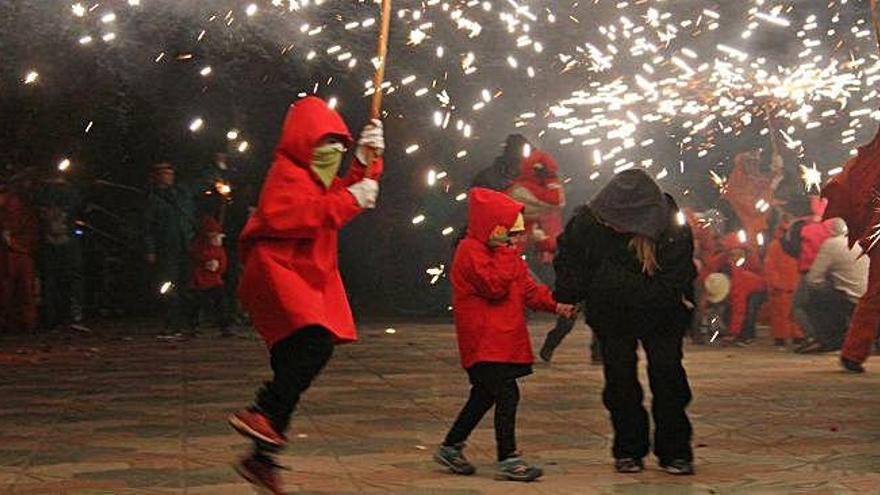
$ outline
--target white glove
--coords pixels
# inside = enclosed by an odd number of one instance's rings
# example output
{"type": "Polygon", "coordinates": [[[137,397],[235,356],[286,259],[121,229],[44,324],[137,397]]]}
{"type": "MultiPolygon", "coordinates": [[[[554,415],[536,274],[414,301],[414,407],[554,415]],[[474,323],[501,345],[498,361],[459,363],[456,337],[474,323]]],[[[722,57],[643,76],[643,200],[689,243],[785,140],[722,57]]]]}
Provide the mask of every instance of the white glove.
{"type": "Polygon", "coordinates": [[[375,208],[377,198],[379,191],[379,186],[378,182],[372,179],[366,178],[346,188],[354,196],[358,204],[361,208],[370,209],[375,208]]]}
{"type": "Polygon", "coordinates": [[[536,224],[535,224],[532,232],[534,241],[541,242],[546,240],[550,237],[536,224]]]}
{"type": "Polygon", "coordinates": [[[372,149],[376,156],[382,156],[385,148],[384,135],[382,122],[378,119],[372,119],[362,130],[359,139],[357,143],[356,154],[357,159],[364,165],[369,165],[367,158],[368,156],[368,149],[372,149]]]}
{"type": "Polygon", "coordinates": [[[3,230],[2,233],[2,238],[5,243],[8,247],[12,245],[12,236],[10,231],[8,230],[3,230]]]}
{"type": "Polygon", "coordinates": [[[206,262],[205,267],[208,271],[215,272],[219,270],[219,268],[220,264],[218,260],[213,259],[206,262]]]}

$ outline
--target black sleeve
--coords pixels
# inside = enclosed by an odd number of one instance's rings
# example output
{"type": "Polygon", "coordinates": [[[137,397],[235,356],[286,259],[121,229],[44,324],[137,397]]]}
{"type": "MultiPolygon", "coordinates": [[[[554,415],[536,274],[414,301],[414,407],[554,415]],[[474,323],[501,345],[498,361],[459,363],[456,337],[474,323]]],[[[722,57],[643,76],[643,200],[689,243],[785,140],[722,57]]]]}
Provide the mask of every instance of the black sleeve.
{"type": "Polygon", "coordinates": [[[592,282],[593,290],[606,301],[626,301],[626,305],[642,308],[675,307],[681,304],[683,296],[693,303],[693,282],[697,274],[693,261],[693,243],[692,234],[687,226],[675,226],[662,237],[657,249],[659,271],[652,276],[634,272],[609,259],[604,261],[599,268],[592,282]]]}
{"type": "Polygon", "coordinates": [[[556,275],[554,297],[558,302],[568,304],[576,304],[581,302],[585,299],[589,282],[593,272],[590,257],[591,245],[594,238],[597,225],[592,215],[587,211],[581,211],[568,222],[564,231],[557,239],[557,252],[553,262],[556,275]]]}

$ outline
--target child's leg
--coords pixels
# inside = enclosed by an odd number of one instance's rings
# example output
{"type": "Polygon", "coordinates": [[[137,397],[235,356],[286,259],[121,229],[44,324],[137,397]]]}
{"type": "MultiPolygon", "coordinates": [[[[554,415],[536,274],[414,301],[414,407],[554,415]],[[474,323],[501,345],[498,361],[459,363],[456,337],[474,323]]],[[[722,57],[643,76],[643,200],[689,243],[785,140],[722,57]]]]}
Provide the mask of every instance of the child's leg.
{"type": "Polygon", "coordinates": [[[494,419],[498,462],[503,461],[511,457],[516,457],[516,440],[515,436],[516,416],[520,395],[517,383],[515,379],[509,379],[501,383],[497,392],[495,406],[495,415],[494,419]]]}
{"type": "Polygon", "coordinates": [[[274,345],[271,350],[271,366],[274,373],[273,380],[264,384],[258,393],[254,406],[271,420],[273,427],[277,433],[283,434],[289,424],[291,416],[303,392],[305,392],[327,363],[332,355],[334,347],[334,339],[332,334],[322,327],[314,326],[299,330],[286,339],[274,345]]]}
{"type": "Polygon", "coordinates": [[[443,443],[444,446],[454,446],[465,441],[476,427],[485,414],[495,403],[495,399],[492,393],[482,385],[478,383],[474,383],[471,389],[469,398],[459,414],[455,422],[449,431],[443,443]]]}

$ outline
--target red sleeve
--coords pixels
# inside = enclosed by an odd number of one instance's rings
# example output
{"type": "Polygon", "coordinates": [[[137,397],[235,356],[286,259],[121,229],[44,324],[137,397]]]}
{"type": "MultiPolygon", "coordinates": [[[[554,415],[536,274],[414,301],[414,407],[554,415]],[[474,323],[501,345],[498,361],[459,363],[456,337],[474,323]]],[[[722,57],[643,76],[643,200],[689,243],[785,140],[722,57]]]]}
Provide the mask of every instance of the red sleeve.
{"type": "Polygon", "coordinates": [[[528,270],[524,270],[526,306],[535,311],[542,311],[555,313],[557,304],[552,294],[552,290],[547,286],[543,284],[539,284],[535,282],[528,270]]]}
{"type": "Polygon", "coordinates": [[[5,227],[10,232],[11,242],[10,249],[17,252],[30,253],[35,250],[39,242],[39,229],[38,220],[34,211],[16,196],[10,194],[7,200],[7,212],[6,219],[7,223],[5,227]]]}
{"type": "Polygon", "coordinates": [[[459,249],[463,250],[462,255],[466,256],[465,261],[462,265],[462,276],[474,289],[478,296],[491,300],[498,300],[506,297],[513,282],[519,275],[522,261],[513,249],[499,248],[493,252],[479,249],[483,246],[474,246],[471,242],[466,240],[459,245],[459,249]]]}
{"type": "MultiPolygon", "coordinates": [[[[367,169],[366,165],[362,164],[356,157],[352,162],[346,175],[340,179],[340,182],[343,187],[347,187],[365,178],[367,169]]],[[[380,179],[384,166],[383,158],[379,157],[375,161],[372,169],[370,173],[370,178],[376,180],[380,179]]]]}
{"type": "Polygon", "coordinates": [[[321,229],[339,229],[354,218],[362,211],[353,195],[344,187],[334,184],[326,194],[316,194],[312,178],[307,171],[285,160],[279,160],[273,166],[261,193],[257,210],[253,216],[253,221],[246,231],[247,237],[311,238],[321,229]]]}

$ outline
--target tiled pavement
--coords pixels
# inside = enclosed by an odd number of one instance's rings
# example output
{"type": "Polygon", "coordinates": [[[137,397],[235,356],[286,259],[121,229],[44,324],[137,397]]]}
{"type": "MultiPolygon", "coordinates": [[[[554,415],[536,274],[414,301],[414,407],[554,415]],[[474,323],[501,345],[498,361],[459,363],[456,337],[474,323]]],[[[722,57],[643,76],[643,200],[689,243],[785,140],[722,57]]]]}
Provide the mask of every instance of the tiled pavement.
{"type": "MultiPolygon", "coordinates": [[[[396,334],[386,334],[384,325],[363,325],[361,343],[339,348],[330,366],[306,397],[291,431],[292,444],[282,460],[293,469],[284,475],[291,493],[346,494],[369,492],[418,495],[537,494],[788,494],[880,493],[880,357],[873,362],[873,373],[855,377],[838,372],[834,355],[807,357],[778,352],[762,345],[750,349],[688,347],[686,362],[696,395],[692,408],[699,475],[685,479],[667,476],[653,467],[640,475],[615,475],[609,465],[609,424],[600,401],[601,371],[585,362],[586,331],[572,333],[552,366],[537,365],[535,374],[524,380],[518,442],[529,458],[545,465],[546,477],[538,483],[524,485],[492,481],[493,439],[490,421],[485,421],[470,442],[470,455],[481,471],[474,477],[453,477],[431,463],[430,453],[464,399],[467,389],[465,374],[459,370],[451,325],[445,324],[395,322],[396,334]]],[[[252,490],[240,481],[228,465],[247,445],[226,426],[224,416],[247,403],[266,372],[263,346],[246,331],[233,340],[203,336],[187,342],[157,342],[148,328],[132,326],[124,329],[103,329],[87,335],[54,335],[37,339],[8,336],[0,339],[0,494],[249,494],[252,490]]],[[[533,324],[539,336],[550,322],[533,324]]]]}

